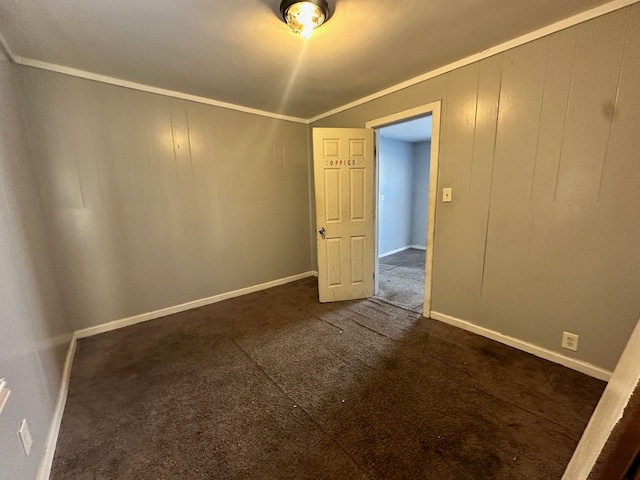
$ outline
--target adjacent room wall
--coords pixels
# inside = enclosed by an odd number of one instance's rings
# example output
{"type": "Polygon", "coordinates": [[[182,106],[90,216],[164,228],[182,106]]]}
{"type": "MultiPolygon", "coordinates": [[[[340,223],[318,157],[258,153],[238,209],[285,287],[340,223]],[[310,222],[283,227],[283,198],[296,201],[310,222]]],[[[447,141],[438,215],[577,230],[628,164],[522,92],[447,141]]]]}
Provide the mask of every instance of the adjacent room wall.
{"type": "Polygon", "coordinates": [[[363,127],[366,121],[443,99],[439,186],[453,188],[453,203],[443,204],[439,195],[437,207],[432,309],[608,369],[614,368],[639,315],[640,257],[640,170],[638,166],[640,111],[640,4],[636,4],[315,122],[312,126],[341,127],[363,127]],[[580,335],[578,353],[560,348],[561,334],[566,330],[580,335]]]}
{"type": "Polygon", "coordinates": [[[412,189],[412,204],[411,237],[410,242],[412,246],[418,246],[426,248],[426,243],[428,212],[428,206],[431,145],[430,141],[416,142],[412,144],[412,160],[413,164],[412,189]]]}
{"type": "Polygon", "coordinates": [[[75,330],[311,271],[310,246],[309,174],[306,124],[298,124],[122,88],[26,67],[19,67],[33,170],[38,180],[59,281],[75,330]]]}
{"type": "Polygon", "coordinates": [[[43,457],[47,438],[55,410],[66,355],[71,337],[70,331],[51,261],[53,255],[47,240],[40,201],[29,165],[29,161],[19,103],[17,68],[0,54],[0,330],[0,378],[6,378],[11,393],[0,417],[0,477],[4,479],[35,479],[43,457]],[[24,453],[17,433],[22,419],[26,419],[33,439],[33,446],[28,458],[24,453]]]}
{"type": "Polygon", "coordinates": [[[413,160],[411,143],[379,136],[379,244],[378,249],[380,255],[411,245],[412,195],[413,160]]]}

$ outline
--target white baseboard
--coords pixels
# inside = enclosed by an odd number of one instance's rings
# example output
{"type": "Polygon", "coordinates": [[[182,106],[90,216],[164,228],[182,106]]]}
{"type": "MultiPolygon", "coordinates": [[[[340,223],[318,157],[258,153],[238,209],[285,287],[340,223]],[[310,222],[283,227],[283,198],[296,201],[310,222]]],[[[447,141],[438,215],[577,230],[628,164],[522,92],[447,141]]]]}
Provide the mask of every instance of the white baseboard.
{"type": "Polygon", "coordinates": [[[310,271],[296,275],[233,291],[169,307],[117,320],[91,327],[79,330],[75,332],[76,338],[83,338],[118,329],[177,313],[229,299],[263,290],[312,276],[315,274],[310,271]]]}
{"type": "Polygon", "coordinates": [[[62,376],[56,407],[47,438],[44,456],[37,476],[37,480],[48,480],[50,475],[56,446],[67,397],[72,366],[78,339],[106,332],[191,309],[281,285],[312,276],[317,276],[317,272],[310,271],[304,273],[233,291],[194,301],[110,322],[100,325],[79,330],[75,332],[72,336],[67,354],[62,376]]]}
{"type": "Polygon", "coordinates": [[[399,248],[389,251],[379,254],[379,258],[381,258],[395,254],[406,250],[411,248],[411,246],[406,246],[399,248]]]}
{"type": "Polygon", "coordinates": [[[409,249],[417,249],[426,251],[426,246],[414,245],[408,245],[403,247],[379,254],[378,258],[381,258],[389,256],[409,249]]]}
{"type": "Polygon", "coordinates": [[[448,315],[431,311],[431,318],[499,342],[561,365],[580,372],[595,378],[606,381],[610,379],[612,372],[584,361],[571,358],[554,351],[539,346],[474,324],[470,322],[448,315]]]}
{"type": "Polygon", "coordinates": [[[311,276],[318,277],[319,273],[318,275],[318,271],[314,271],[316,270],[310,272],[311,274],[311,276]]]}
{"type": "Polygon", "coordinates": [[[71,370],[75,354],[77,343],[77,337],[73,333],[69,346],[62,375],[56,406],[46,442],[44,456],[37,477],[38,480],[48,480],[50,475],[60,428],[66,402],[68,393],[71,370]]]}

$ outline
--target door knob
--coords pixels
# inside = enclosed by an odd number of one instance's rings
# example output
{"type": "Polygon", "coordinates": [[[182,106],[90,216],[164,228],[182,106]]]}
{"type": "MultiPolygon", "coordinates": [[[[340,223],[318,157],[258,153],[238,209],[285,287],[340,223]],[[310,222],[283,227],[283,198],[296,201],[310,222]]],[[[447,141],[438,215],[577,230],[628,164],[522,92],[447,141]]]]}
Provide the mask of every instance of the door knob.
{"type": "Polygon", "coordinates": [[[324,236],[325,234],[325,228],[323,227],[318,231],[319,233],[319,234],[324,236]]]}

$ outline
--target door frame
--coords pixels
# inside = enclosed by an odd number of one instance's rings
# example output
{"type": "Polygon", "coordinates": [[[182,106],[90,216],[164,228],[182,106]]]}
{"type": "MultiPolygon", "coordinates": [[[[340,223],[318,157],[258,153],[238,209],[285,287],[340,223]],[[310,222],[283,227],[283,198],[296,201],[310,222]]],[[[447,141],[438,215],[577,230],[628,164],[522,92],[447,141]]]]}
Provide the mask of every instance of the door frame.
{"type": "Polygon", "coordinates": [[[435,241],[435,228],[438,186],[439,180],[439,152],[441,113],[442,100],[433,102],[365,122],[365,127],[374,129],[375,141],[375,151],[374,158],[375,164],[374,177],[374,185],[376,197],[375,206],[374,270],[375,280],[375,293],[378,293],[379,285],[379,247],[378,243],[379,229],[379,142],[378,129],[387,126],[408,121],[431,114],[432,118],[432,135],[430,153],[430,168],[427,225],[425,271],[423,317],[429,317],[431,313],[433,274],[433,265],[435,241]]]}

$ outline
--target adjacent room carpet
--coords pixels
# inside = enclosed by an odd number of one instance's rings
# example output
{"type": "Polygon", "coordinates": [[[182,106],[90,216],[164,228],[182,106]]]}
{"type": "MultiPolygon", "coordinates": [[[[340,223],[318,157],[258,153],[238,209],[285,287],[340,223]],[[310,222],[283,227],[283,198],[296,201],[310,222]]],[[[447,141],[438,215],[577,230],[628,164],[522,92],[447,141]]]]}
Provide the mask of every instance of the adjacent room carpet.
{"type": "Polygon", "coordinates": [[[563,367],[375,299],[328,304],[317,303],[317,279],[311,278],[79,341],[51,476],[52,480],[111,479],[439,479],[559,479],[606,384],[563,367]]]}
{"type": "Polygon", "coordinates": [[[425,260],[426,251],[412,248],[379,259],[379,290],[377,297],[387,302],[419,313],[423,311],[425,260]]]}

